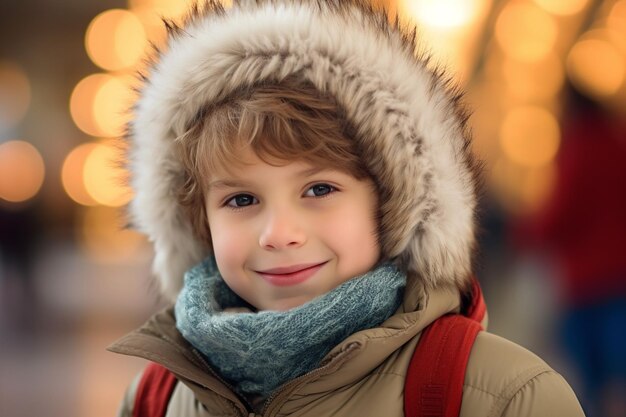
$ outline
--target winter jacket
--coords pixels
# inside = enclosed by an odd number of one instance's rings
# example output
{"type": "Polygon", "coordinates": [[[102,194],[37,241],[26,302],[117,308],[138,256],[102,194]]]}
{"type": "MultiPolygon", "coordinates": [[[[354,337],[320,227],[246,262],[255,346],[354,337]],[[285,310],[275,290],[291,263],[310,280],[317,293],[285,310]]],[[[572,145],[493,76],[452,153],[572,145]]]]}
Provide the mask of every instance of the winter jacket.
{"type": "MultiPolygon", "coordinates": [[[[142,357],[167,366],[179,379],[165,417],[262,416],[318,417],[323,416],[371,416],[400,417],[404,415],[403,400],[405,377],[410,360],[423,328],[444,313],[459,311],[459,293],[452,290],[437,290],[431,293],[426,303],[419,300],[418,291],[407,289],[402,307],[379,327],[359,332],[349,337],[330,352],[317,369],[282,386],[259,411],[255,412],[210,370],[205,360],[182,337],[176,329],[172,309],[166,310],[156,315],[140,329],[126,336],[109,349],[115,352],[142,357]]],[[[480,332],[473,347],[466,372],[460,417],[531,417],[576,417],[584,415],[573,392],[564,379],[533,353],[509,341],[487,332],[480,332]]],[[[118,417],[131,417],[136,381],[128,390],[118,417]]]]}

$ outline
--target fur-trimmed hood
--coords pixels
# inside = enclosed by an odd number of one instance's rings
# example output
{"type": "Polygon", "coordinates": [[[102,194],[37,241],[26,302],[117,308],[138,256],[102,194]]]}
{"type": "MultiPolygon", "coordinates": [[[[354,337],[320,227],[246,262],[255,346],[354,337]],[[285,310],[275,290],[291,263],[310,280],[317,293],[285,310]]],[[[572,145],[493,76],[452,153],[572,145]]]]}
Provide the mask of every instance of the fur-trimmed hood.
{"type": "Polygon", "coordinates": [[[311,83],[320,91],[333,96],[355,128],[362,155],[380,190],[381,238],[382,253],[421,280],[427,289],[449,284],[464,288],[471,272],[475,240],[475,222],[477,165],[469,150],[469,134],[465,126],[466,116],[459,104],[460,95],[442,74],[427,67],[427,58],[415,55],[415,35],[387,22],[387,15],[371,8],[366,0],[234,0],[232,7],[225,10],[215,1],[209,1],[200,9],[194,9],[182,28],[171,25],[167,50],[158,54],[141,89],[129,130],[129,165],[135,197],[130,205],[131,222],[154,242],[155,256],[153,266],[162,294],[173,300],[181,289],[184,272],[211,253],[211,249],[197,239],[176,198],[181,185],[183,168],[174,151],[174,140],[183,133],[200,109],[221,101],[241,88],[295,77],[311,83]]]}

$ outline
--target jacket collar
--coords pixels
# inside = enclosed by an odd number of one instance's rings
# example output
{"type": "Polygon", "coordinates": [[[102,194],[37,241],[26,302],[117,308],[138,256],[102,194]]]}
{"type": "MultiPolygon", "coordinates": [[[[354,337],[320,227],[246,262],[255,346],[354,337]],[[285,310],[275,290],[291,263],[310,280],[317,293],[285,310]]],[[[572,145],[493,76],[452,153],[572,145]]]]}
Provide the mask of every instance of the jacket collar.
{"type": "MultiPolygon", "coordinates": [[[[427,326],[439,317],[447,313],[460,311],[460,293],[454,288],[441,288],[430,291],[427,296],[422,296],[416,285],[408,285],[405,293],[404,302],[395,314],[378,327],[355,333],[331,350],[321,363],[319,368],[287,384],[278,391],[287,391],[288,386],[293,387],[308,383],[302,392],[317,392],[334,390],[361,379],[386,360],[390,355],[419,334],[427,326]]],[[[179,379],[193,390],[200,401],[214,393],[236,404],[244,414],[250,408],[245,399],[238,396],[231,387],[216,374],[197,351],[182,336],[176,328],[173,308],[169,307],[152,316],[145,324],[108,347],[111,352],[138,357],[158,363],[173,372],[179,379]]]]}

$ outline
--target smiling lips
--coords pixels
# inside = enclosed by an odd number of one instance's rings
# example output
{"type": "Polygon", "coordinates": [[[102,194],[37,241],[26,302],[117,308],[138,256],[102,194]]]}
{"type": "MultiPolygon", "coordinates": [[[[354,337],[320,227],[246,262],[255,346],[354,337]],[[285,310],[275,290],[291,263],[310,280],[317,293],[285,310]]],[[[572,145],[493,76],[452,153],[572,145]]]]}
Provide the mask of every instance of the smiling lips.
{"type": "Polygon", "coordinates": [[[275,268],[263,271],[257,271],[258,274],[265,280],[271,284],[277,286],[287,286],[299,284],[307,280],[326,264],[324,261],[323,263],[303,264],[286,267],[275,268]]]}

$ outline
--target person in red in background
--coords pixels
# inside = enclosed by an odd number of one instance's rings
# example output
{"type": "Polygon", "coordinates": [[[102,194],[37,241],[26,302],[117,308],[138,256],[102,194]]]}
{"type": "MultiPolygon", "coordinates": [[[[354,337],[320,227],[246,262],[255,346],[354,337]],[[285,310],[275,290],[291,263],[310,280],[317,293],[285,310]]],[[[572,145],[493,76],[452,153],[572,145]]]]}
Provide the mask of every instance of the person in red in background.
{"type": "Polygon", "coordinates": [[[582,380],[581,402],[588,416],[626,416],[626,125],[619,116],[613,115],[570,87],[562,127],[562,145],[557,160],[557,173],[553,191],[543,207],[530,218],[517,225],[519,243],[539,249],[547,249],[557,268],[563,304],[563,316],[560,323],[562,342],[582,380]]]}

